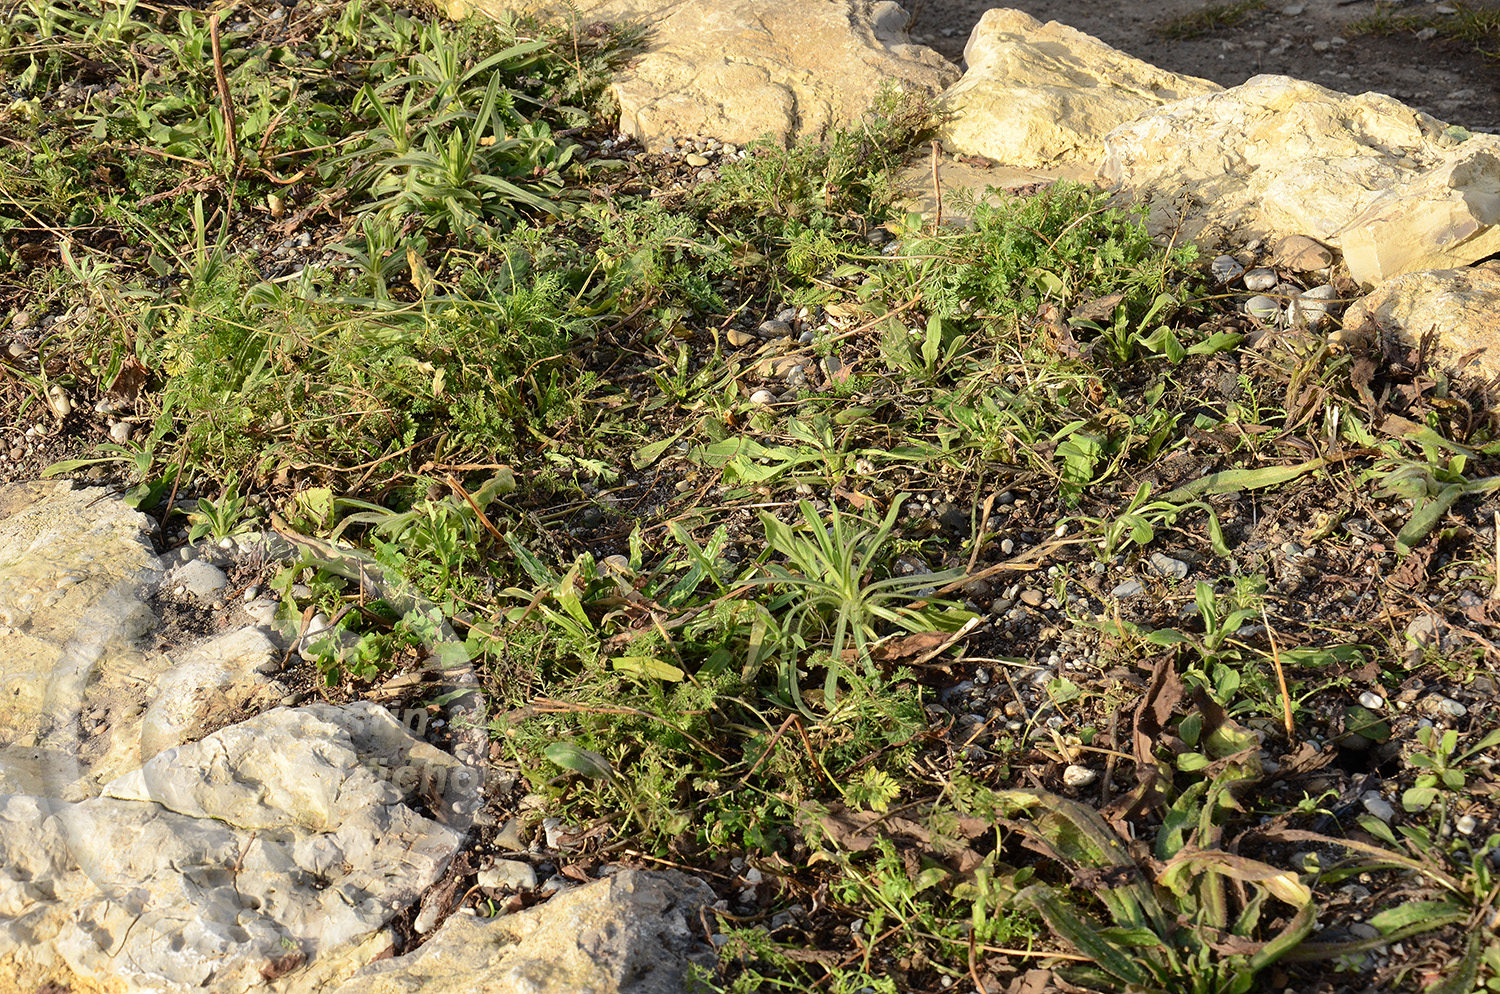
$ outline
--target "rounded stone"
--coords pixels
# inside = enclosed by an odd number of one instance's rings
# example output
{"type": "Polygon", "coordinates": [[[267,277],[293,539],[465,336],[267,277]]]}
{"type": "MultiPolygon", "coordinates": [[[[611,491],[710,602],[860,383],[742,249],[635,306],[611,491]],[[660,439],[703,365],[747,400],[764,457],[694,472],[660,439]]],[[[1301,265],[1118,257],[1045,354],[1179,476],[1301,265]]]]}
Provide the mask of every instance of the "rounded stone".
{"type": "Polygon", "coordinates": [[[1263,323],[1270,323],[1275,321],[1280,314],[1280,304],[1272,298],[1264,295],[1257,295],[1244,302],[1245,313],[1263,323]]]}
{"type": "Polygon", "coordinates": [[[1092,784],[1098,777],[1098,773],[1090,768],[1074,764],[1066,767],[1063,774],[1063,781],[1068,787],[1079,788],[1092,784]]]}
{"type": "Polygon", "coordinates": [[[1246,289],[1257,293],[1272,289],[1279,281],[1275,271],[1262,267],[1253,269],[1245,273],[1243,283],[1246,289]]]}

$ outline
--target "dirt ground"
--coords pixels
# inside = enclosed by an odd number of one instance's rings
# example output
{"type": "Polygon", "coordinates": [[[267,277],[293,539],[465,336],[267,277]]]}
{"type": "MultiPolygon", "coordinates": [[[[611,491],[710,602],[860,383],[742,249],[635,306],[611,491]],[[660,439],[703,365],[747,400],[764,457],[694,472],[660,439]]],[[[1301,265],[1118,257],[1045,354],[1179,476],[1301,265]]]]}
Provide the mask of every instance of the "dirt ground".
{"type": "MultiPolygon", "coordinates": [[[[1500,59],[1486,57],[1467,43],[1438,37],[1422,41],[1411,32],[1381,37],[1349,31],[1348,26],[1377,12],[1375,0],[1268,0],[1263,9],[1251,11],[1236,25],[1216,28],[1194,38],[1172,40],[1161,35],[1162,26],[1175,18],[1229,5],[1210,0],[1124,0],[1115,4],[1074,0],[1012,0],[1008,4],[1044,21],[1055,20],[1072,25],[1123,51],[1168,70],[1209,79],[1229,87],[1262,73],[1284,74],[1350,93],[1373,91],[1388,94],[1439,119],[1477,131],[1500,131],[1500,59]]],[[[983,0],[902,0],[913,16],[910,32],[960,65],[971,29],[994,3],[983,0]]],[[[1379,5],[1395,15],[1443,16],[1444,5],[1430,1],[1379,5]]],[[[1470,9],[1500,8],[1500,0],[1469,0],[1470,9]]]]}

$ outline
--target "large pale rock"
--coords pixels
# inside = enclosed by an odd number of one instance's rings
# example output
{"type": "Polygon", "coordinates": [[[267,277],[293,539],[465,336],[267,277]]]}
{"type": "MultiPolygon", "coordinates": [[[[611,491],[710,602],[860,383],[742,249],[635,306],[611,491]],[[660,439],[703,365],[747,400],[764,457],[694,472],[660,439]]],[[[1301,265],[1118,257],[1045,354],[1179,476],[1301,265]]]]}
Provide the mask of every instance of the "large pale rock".
{"type": "Polygon", "coordinates": [[[143,760],[168,747],[196,738],[242,713],[264,710],[286,692],[271,679],[281,656],[263,631],[249,628],[164,652],[149,648],[142,639],[158,622],[148,602],[166,575],[146,536],[154,523],[101,488],[75,490],[66,481],[0,486],[0,793],[24,793],[75,801],[96,795],[102,785],[140,766],[143,760]]]}
{"type": "Polygon", "coordinates": [[[311,992],[328,988],[391,944],[384,925],[441,875],[463,835],[417,812],[418,805],[441,809],[448,799],[423,793],[417,777],[407,788],[393,770],[440,765],[450,794],[477,791],[477,776],[445,754],[411,737],[384,709],[368,703],[275,710],[197,741],[165,750],[91,799],[73,805],[28,795],[0,796],[0,974],[34,984],[65,971],[107,990],[236,994],[254,990],[311,992]]]}
{"type": "Polygon", "coordinates": [[[716,956],[701,936],[700,913],[717,898],[703,882],[680,872],[623,870],[605,879],[555,895],[545,903],[521,912],[486,921],[467,915],[453,915],[424,946],[405,956],[372,964],[337,990],[337,994],[468,994],[479,991],[513,994],[681,994],[690,989],[684,980],[690,961],[711,967],[716,956]]]}
{"type": "Polygon", "coordinates": [[[1238,87],[1165,106],[1115,130],[1106,138],[1101,177],[1151,201],[1153,228],[1200,242],[1232,242],[1301,234],[1350,250],[1351,274],[1365,285],[1433,263],[1473,262],[1500,248],[1491,226],[1499,209],[1494,158],[1500,151],[1500,138],[1479,134],[1459,143],[1451,130],[1388,96],[1371,93],[1351,96],[1282,76],[1257,76],[1238,87]]]}
{"type": "Polygon", "coordinates": [[[1372,285],[1400,274],[1465,265],[1500,252],[1500,136],[1476,134],[1448,153],[1443,162],[1382,194],[1336,234],[1352,277],[1364,286],[1372,285]]]}
{"type": "Polygon", "coordinates": [[[1351,305],[1343,318],[1346,329],[1360,329],[1372,322],[1384,332],[1396,334],[1413,344],[1435,328],[1444,358],[1450,363],[1478,351],[1464,371],[1490,377],[1500,374],[1500,261],[1474,267],[1408,273],[1383,283],[1375,291],[1351,305]]]}
{"type": "Polygon", "coordinates": [[[71,783],[90,773],[83,743],[91,734],[79,721],[93,701],[96,710],[109,708],[105,701],[122,701],[120,710],[140,712],[143,703],[131,700],[141,679],[136,641],[156,621],[145,601],[162,573],[145,535],[152,522],[99,488],[74,490],[66,480],[0,486],[0,789],[63,796],[71,783]]]}
{"type": "Polygon", "coordinates": [[[954,116],[944,127],[943,140],[949,151],[986,157],[1009,167],[1038,168],[1065,162],[1087,161],[1092,169],[1102,152],[1105,134],[1159,105],[1220,90],[1217,83],[1171,73],[1129,56],[1072,27],[1053,21],[1044,24],[1022,11],[998,8],[987,11],[973,30],[964,53],[968,68],[961,80],[944,94],[943,102],[954,116]]]}
{"type": "Polygon", "coordinates": [[[518,12],[580,17],[583,21],[636,22],[649,29],[642,52],[611,84],[621,111],[620,129],[651,147],[680,136],[702,134],[741,144],[768,135],[782,142],[860,120],[884,81],[910,94],[935,95],[957,80],[960,72],[932,49],[911,44],[905,30],[907,14],[890,0],[598,0],[578,0],[566,5],[553,0],[445,0],[445,10],[455,18],[473,10],[495,17],[518,12]]]}

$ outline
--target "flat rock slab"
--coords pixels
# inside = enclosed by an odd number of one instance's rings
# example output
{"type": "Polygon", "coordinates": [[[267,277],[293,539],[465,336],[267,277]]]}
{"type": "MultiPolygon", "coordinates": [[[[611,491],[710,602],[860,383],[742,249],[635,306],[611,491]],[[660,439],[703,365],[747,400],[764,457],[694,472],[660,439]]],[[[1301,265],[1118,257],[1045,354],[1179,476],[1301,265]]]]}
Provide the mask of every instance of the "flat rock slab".
{"type": "Polygon", "coordinates": [[[906,93],[934,96],[959,79],[959,70],[932,49],[911,44],[905,32],[907,13],[890,0],[617,0],[580,0],[568,5],[542,0],[446,0],[445,9],[454,18],[474,11],[498,18],[512,13],[534,13],[592,21],[642,23],[648,30],[642,53],[612,82],[611,90],[621,109],[620,129],[653,149],[664,141],[699,134],[741,144],[767,135],[782,143],[859,121],[873,102],[882,82],[906,93]]]}
{"type": "Polygon", "coordinates": [[[1373,325],[1383,332],[1396,334],[1413,345],[1434,328],[1449,363],[1468,355],[1472,358],[1463,371],[1491,378],[1500,373],[1500,262],[1490,262],[1479,266],[1409,273],[1385,282],[1372,293],[1351,305],[1344,317],[1344,327],[1355,331],[1373,325]]]}
{"type": "Polygon", "coordinates": [[[964,53],[968,68],[961,80],[943,94],[942,102],[953,116],[943,127],[942,138],[949,152],[986,158],[1013,168],[1046,168],[1073,161],[1097,165],[1107,133],[1153,108],[1191,96],[1217,92],[1221,87],[1206,80],[1167,72],[1125,54],[1072,27],[1053,21],[1044,24],[1022,11],[998,8],[987,11],[974,29],[964,53]]]}
{"type": "Polygon", "coordinates": [[[1441,163],[1380,194],[1370,205],[1336,234],[1352,277],[1366,288],[1396,276],[1421,270],[1450,268],[1469,264],[1500,252],[1500,136],[1475,134],[1448,152],[1441,163]]]}
{"type": "Polygon", "coordinates": [[[552,896],[547,902],[521,912],[489,920],[463,914],[451,916],[425,945],[407,956],[373,963],[337,990],[337,994],[469,994],[480,991],[513,994],[681,994],[692,989],[685,980],[690,962],[711,968],[716,956],[701,934],[700,913],[717,898],[700,880],[676,871],[621,870],[608,878],[552,896]]]}

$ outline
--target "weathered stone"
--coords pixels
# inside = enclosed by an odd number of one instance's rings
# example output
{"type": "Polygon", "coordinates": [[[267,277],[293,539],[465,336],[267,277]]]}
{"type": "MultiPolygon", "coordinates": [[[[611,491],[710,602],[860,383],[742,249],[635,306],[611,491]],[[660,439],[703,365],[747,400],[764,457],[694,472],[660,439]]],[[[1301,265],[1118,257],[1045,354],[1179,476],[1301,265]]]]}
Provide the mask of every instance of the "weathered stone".
{"type": "Polygon", "coordinates": [[[1434,257],[1474,261],[1500,248],[1486,228],[1500,208],[1494,184],[1500,165],[1491,167],[1500,137],[1477,135],[1455,147],[1444,147],[1413,110],[1390,97],[1373,93],[1351,96],[1282,76],[1258,76],[1230,90],[1189,98],[1150,112],[1107,136],[1101,177],[1150,202],[1152,230],[1206,243],[1304,235],[1341,248],[1355,278],[1362,283],[1429,266],[1434,257]]]}
{"type": "Polygon", "coordinates": [[[738,144],[769,135],[782,142],[860,120],[883,81],[908,94],[936,95],[957,80],[960,71],[932,49],[912,44],[905,31],[907,13],[891,0],[758,0],[753,5],[733,0],[573,0],[444,0],[447,14],[458,17],[472,11],[498,18],[517,11],[609,22],[635,22],[649,29],[641,53],[610,85],[621,110],[620,129],[653,148],[662,140],[700,133],[738,144]]]}
{"type": "Polygon", "coordinates": [[[464,914],[451,916],[428,942],[410,955],[372,963],[337,990],[337,994],[462,994],[481,991],[533,994],[588,991],[592,994],[683,994],[689,962],[711,967],[716,955],[701,935],[700,911],[717,899],[711,890],[697,879],[675,871],[622,870],[608,878],[555,895],[543,905],[488,921],[464,914]]]}
{"type": "Polygon", "coordinates": [[[461,832],[423,817],[412,807],[421,791],[392,771],[437,763],[451,789],[461,773],[454,759],[412,738],[382,707],[362,703],[272,711],[189,744],[165,750],[139,770],[108,785],[103,795],[73,805],[23,794],[0,797],[0,975],[35,984],[63,969],[103,989],[238,994],[253,989],[313,991],[346,977],[390,943],[384,924],[438,878],[461,841],[461,832]]]}
{"type": "Polygon", "coordinates": [[[151,521],[99,489],[74,490],[67,481],[0,486],[0,792],[36,793],[76,800],[95,792],[84,786],[104,757],[130,754],[147,697],[143,688],[149,679],[134,640],[154,624],[154,616],[143,600],[162,574],[144,534],[151,521]]]}
{"type": "Polygon", "coordinates": [[[1500,372],[1500,263],[1489,263],[1473,267],[1408,273],[1380,284],[1373,292],[1350,305],[1343,318],[1344,328],[1354,331],[1371,322],[1384,332],[1397,334],[1413,345],[1435,327],[1444,359],[1451,363],[1463,356],[1475,354],[1467,371],[1491,377],[1500,372]]]}
{"type": "Polygon", "coordinates": [[[170,588],[183,587],[186,594],[201,602],[210,602],[225,590],[228,584],[228,578],[223,570],[201,558],[195,558],[172,569],[163,583],[170,588]]]}
{"type": "Polygon", "coordinates": [[[1288,235],[1277,242],[1273,254],[1277,264],[1288,269],[1305,272],[1325,269],[1332,264],[1333,256],[1328,248],[1316,240],[1303,235],[1288,235]]]}
{"type": "Polygon", "coordinates": [[[968,68],[962,79],[943,94],[943,102],[955,116],[943,127],[943,142],[950,151],[982,156],[1011,167],[1046,167],[1068,161],[1098,162],[1106,133],[1157,106],[1221,89],[1207,80],[1170,73],[1118,51],[1076,29],[1054,21],[1044,24],[1022,11],[998,8],[987,11],[973,30],[964,53],[968,68]]]}
{"type": "MultiPolygon", "coordinates": [[[[220,725],[247,708],[269,688],[268,675],[278,670],[281,654],[262,630],[247,627],[195,645],[174,656],[171,666],[156,682],[155,693],[142,718],[139,740],[139,756],[134,766],[166,749],[201,737],[211,725],[220,725]]],[[[263,699],[256,712],[272,705],[273,699],[263,699]]]]}
{"type": "Polygon", "coordinates": [[[1444,162],[1381,194],[1336,235],[1353,279],[1367,287],[1405,273],[1468,265],[1500,251],[1500,135],[1475,135],[1449,151],[1444,162]]]}

